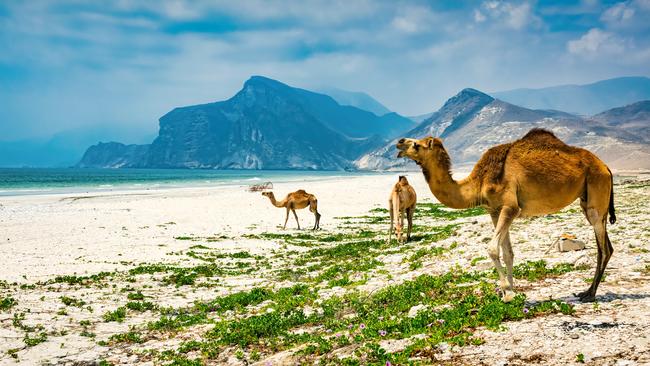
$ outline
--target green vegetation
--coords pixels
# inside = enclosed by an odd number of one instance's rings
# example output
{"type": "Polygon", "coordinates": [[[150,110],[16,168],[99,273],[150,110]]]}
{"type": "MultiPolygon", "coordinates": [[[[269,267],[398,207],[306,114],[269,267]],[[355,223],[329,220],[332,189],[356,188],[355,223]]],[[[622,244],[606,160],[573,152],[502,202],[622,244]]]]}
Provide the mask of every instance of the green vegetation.
{"type": "Polygon", "coordinates": [[[71,297],[65,296],[61,296],[60,299],[64,305],[69,306],[81,307],[85,305],[86,303],[85,301],[81,300],[71,297]]]}
{"type": "Polygon", "coordinates": [[[372,363],[379,362],[407,363],[409,358],[416,356],[427,348],[442,342],[460,345],[482,343],[472,335],[473,329],[483,326],[497,330],[503,322],[523,319],[553,313],[571,314],[573,309],[571,305],[558,301],[549,301],[533,304],[526,304],[524,295],[518,295],[511,303],[503,303],[490,279],[481,273],[451,272],[440,276],[423,275],[399,285],[389,286],[371,295],[353,292],[341,297],[334,296],[320,303],[320,311],[307,314],[302,310],[305,305],[313,305],[317,296],[305,287],[295,287],[273,291],[258,289],[255,296],[248,292],[216,300],[212,303],[248,304],[271,299],[269,310],[247,317],[214,321],[201,313],[207,309],[219,310],[206,304],[181,312],[172,323],[167,316],[165,322],[149,326],[149,330],[175,330],[199,323],[214,322],[214,328],[205,333],[202,340],[184,344],[171,357],[180,357],[191,350],[200,350],[204,355],[215,354],[225,347],[236,346],[258,354],[270,351],[275,352],[301,344],[306,344],[304,355],[322,355],[335,348],[356,342],[364,350],[357,356],[372,363]],[[381,339],[392,338],[404,339],[417,334],[426,334],[424,338],[408,346],[404,351],[393,354],[379,352],[377,344],[381,339]],[[408,317],[407,313],[414,305],[426,305],[414,318],[408,317]],[[292,331],[306,326],[316,330],[309,333],[297,333],[292,331]]]}
{"type": "Polygon", "coordinates": [[[46,284],[55,283],[65,283],[69,285],[82,285],[87,286],[95,282],[97,282],[114,275],[114,273],[110,272],[101,272],[96,274],[88,276],[78,276],[74,275],[58,276],[53,280],[46,283],[46,284]]]}
{"type": "Polygon", "coordinates": [[[17,302],[14,298],[10,297],[5,297],[0,300],[0,311],[4,311],[8,310],[17,304],[17,302]]]}
{"type": "Polygon", "coordinates": [[[130,332],[116,334],[112,335],[109,339],[109,342],[114,343],[135,343],[139,344],[144,342],[142,338],[140,333],[133,331],[128,331],[130,332]]]}
{"type": "Polygon", "coordinates": [[[454,220],[460,218],[476,216],[487,214],[487,211],[482,207],[477,207],[473,208],[456,210],[447,208],[443,205],[439,203],[418,203],[416,206],[415,217],[419,218],[424,216],[439,219],[454,220]]]}
{"type": "Polygon", "coordinates": [[[26,334],[23,340],[25,344],[27,347],[31,347],[37,345],[46,341],[47,339],[47,334],[44,332],[40,332],[34,337],[30,337],[29,333],[26,334]]]}
{"type": "Polygon", "coordinates": [[[558,264],[553,267],[547,267],[547,263],[543,260],[539,260],[537,261],[531,261],[520,264],[514,266],[513,271],[513,276],[516,278],[525,279],[532,282],[548,277],[556,277],[562,274],[572,271],[585,269],[585,267],[575,267],[571,264],[564,263],[558,264]]]}
{"type": "Polygon", "coordinates": [[[103,318],[105,322],[122,322],[125,320],[126,316],[126,308],[122,307],[118,307],[116,310],[107,312],[103,315],[103,318]]]}
{"type": "Polygon", "coordinates": [[[136,292],[127,294],[127,298],[129,300],[142,300],[146,297],[139,291],[136,292]]]}

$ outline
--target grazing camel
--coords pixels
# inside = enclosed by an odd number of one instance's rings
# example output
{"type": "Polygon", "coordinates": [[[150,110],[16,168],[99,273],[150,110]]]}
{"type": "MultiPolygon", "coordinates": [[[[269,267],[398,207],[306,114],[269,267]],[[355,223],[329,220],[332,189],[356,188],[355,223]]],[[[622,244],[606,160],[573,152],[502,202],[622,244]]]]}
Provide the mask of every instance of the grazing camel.
{"type": "Polygon", "coordinates": [[[492,147],[484,153],[467,178],[456,182],[452,177],[450,158],[440,139],[429,137],[419,140],[403,138],[397,142],[398,157],[408,157],[420,165],[432,193],[444,205],[458,209],[479,206],[486,207],[491,216],[495,229],[493,237],[489,245],[489,254],[499,275],[504,301],[510,301],[514,296],[512,273],[513,255],[509,233],[510,224],[517,217],[542,215],[557,212],[579,197],[582,211],[594,230],[598,249],[596,269],[591,285],[587,290],[576,295],[583,302],[594,302],[597,289],[613,250],[606,229],[606,223],[609,212],[609,224],[616,221],[613,197],[613,175],[607,166],[597,157],[587,150],[567,145],[550,132],[542,129],[532,129],[522,138],[513,142],[492,147]],[[507,269],[507,277],[500,261],[500,249],[507,269]]]}
{"type": "Polygon", "coordinates": [[[279,201],[276,200],[273,192],[263,192],[262,195],[268,197],[273,205],[277,207],[286,207],[286,213],[285,222],[283,228],[286,229],[286,225],[289,217],[289,211],[293,212],[295,218],[300,231],[300,226],[297,215],[295,211],[297,209],[302,209],[308,206],[310,211],[314,213],[315,217],[315,223],[312,230],[316,230],[320,228],[319,223],[321,215],[317,210],[317,198],[312,194],[310,194],[303,190],[298,190],[287,195],[283,200],[279,201]]]}
{"type": "Polygon", "coordinates": [[[406,214],[408,225],[406,241],[410,240],[410,238],[412,227],[412,221],[416,204],[416,193],[412,186],[408,182],[405,176],[399,176],[398,182],[394,186],[391,192],[389,199],[390,225],[388,238],[387,242],[390,243],[393,230],[393,225],[395,225],[395,231],[398,242],[404,242],[402,234],[404,214],[406,214]]]}

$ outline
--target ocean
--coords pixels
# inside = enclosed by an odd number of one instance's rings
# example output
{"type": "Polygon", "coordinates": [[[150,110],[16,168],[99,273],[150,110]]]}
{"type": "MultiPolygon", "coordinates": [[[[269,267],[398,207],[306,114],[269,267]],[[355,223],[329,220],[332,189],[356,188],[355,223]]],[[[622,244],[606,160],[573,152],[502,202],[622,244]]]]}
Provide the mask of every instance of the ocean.
{"type": "Polygon", "coordinates": [[[302,181],[326,179],[348,176],[379,174],[371,172],[322,171],[276,170],[212,170],[166,169],[88,169],[66,168],[0,168],[0,196],[90,192],[138,189],[153,189],[196,186],[251,185],[269,181],[277,183],[292,181],[302,181]]]}

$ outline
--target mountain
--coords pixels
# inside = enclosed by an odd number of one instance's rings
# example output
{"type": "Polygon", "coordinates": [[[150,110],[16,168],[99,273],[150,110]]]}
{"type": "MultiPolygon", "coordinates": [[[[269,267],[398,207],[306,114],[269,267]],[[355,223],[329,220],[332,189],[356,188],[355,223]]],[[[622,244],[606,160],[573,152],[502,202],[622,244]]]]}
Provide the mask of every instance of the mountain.
{"type": "Polygon", "coordinates": [[[141,166],[145,164],[150,145],[149,144],[141,145],[134,144],[128,145],[116,142],[101,143],[101,142],[87,149],[77,167],[82,168],[100,167],[113,168],[119,168],[131,166],[141,166]]]}
{"type": "MultiPolygon", "coordinates": [[[[568,144],[584,147],[594,152],[614,168],[622,169],[639,168],[650,168],[650,145],[637,135],[617,126],[605,124],[592,118],[585,118],[560,111],[538,110],[528,109],[505,102],[473,89],[465,89],[446,102],[440,110],[402,137],[419,138],[427,136],[437,136],[441,137],[454,163],[458,165],[473,164],[489,147],[520,138],[531,129],[536,127],[549,129],[568,144]]],[[[359,158],[355,163],[358,168],[375,170],[394,169],[416,169],[415,165],[409,160],[396,158],[395,139],[384,146],[359,158]]]]}
{"type": "Polygon", "coordinates": [[[353,92],[329,87],[320,89],[319,91],[333,98],[338,103],[341,105],[353,106],[363,110],[369,111],[378,116],[381,116],[391,112],[391,111],[382,104],[368,94],[361,92],[353,92]]]}
{"type": "Polygon", "coordinates": [[[48,138],[38,139],[25,139],[13,141],[0,141],[0,167],[68,167],[74,165],[80,158],[89,145],[97,141],[121,139],[139,143],[149,141],[153,138],[148,132],[140,128],[119,128],[115,126],[96,126],[60,132],[48,138]]]}
{"type": "Polygon", "coordinates": [[[650,100],[650,77],[621,77],[600,81],[585,85],[566,85],[535,89],[520,89],[491,93],[492,96],[510,103],[533,109],[543,109],[560,110],[583,115],[591,115],[609,109],[643,100],[650,100]]]}
{"type": "Polygon", "coordinates": [[[214,169],[314,169],[337,170],[352,168],[352,161],[364,153],[381,145],[412,127],[413,122],[392,112],[381,116],[351,106],[342,106],[329,96],[293,87],[265,77],[252,76],[236,95],[225,101],[178,108],[161,117],[159,135],[149,147],[130,147],[118,144],[99,144],[90,148],[78,166],[91,167],[209,168],[214,169]]]}
{"type": "Polygon", "coordinates": [[[650,143],[650,100],[646,100],[631,104],[623,107],[615,108],[599,113],[591,118],[608,126],[617,127],[625,130],[637,136],[646,142],[650,143]]]}

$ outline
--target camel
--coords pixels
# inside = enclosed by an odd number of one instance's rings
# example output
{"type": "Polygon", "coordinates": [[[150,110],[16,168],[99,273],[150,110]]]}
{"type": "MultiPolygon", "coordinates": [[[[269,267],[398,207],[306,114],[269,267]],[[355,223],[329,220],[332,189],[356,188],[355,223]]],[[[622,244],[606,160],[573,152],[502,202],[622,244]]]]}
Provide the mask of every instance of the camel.
{"type": "Polygon", "coordinates": [[[406,241],[410,240],[413,216],[416,204],[416,193],[412,186],[408,182],[405,176],[399,176],[398,181],[394,186],[391,192],[389,199],[390,225],[387,243],[390,243],[393,230],[393,225],[395,225],[395,231],[398,242],[404,242],[402,232],[404,215],[406,213],[408,225],[406,241]]]}
{"type": "Polygon", "coordinates": [[[491,259],[499,275],[499,281],[504,301],[510,301],[514,296],[512,273],[513,255],[509,233],[510,224],[516,217],[536,216],[557,212],[579,198],[583,213],[594,230],[598,249],[597,262],[593,281],[587,290],[575,295],[583,302],[594,302],[597,289],[613,250],[606,228],[608,213],[610,225],[616,222],[613,193],[613,175],[607,166],[592,153],[584,149],[567,145],[550,132],[543,129],[532,129],[522,138],[513,142],[492,147],[483,154],[467,178],[457,181],[452,178],[450,157],[439,138],[427,137],[419,140],[403,138],[397,142],[398,157],[407,157],[415,161],[421,168],[432,193],[443,205],[458,209],[482,206],[488,210],[495,228],[488,250],[491,259]],[[501,250],[507,273],[505,273],[500,260],[501,250]]]}
{"type": "Polygon", "coordinates": [[[286,215],[283,229],[286,229],[286,225],[289,217],[289,212],[292,211],[300,231],[300,226],[297,215],[295,211],[297,209],[302,209],[309,206],[309,210],[315,215],[315,223],[312,230],[316,230],[320,228],[319,225],[321,215],[317,210],[317,200],[315,196],[306,192],[305,190],[298,190],[288,194],[283,200],[279,201],[276,200],[273,192],[263,192],[262,194],[270,199],[271,203],[276,207],[282,207],[286,208],[286,215]]]}

